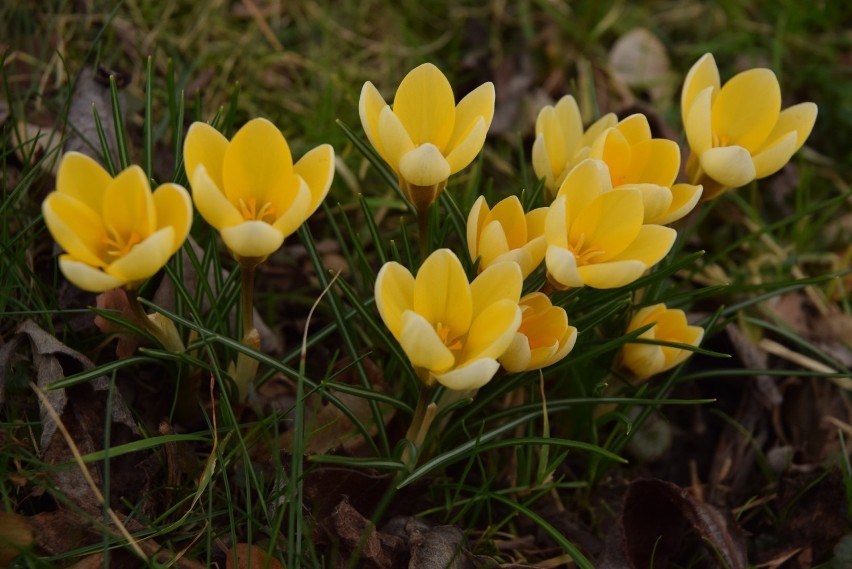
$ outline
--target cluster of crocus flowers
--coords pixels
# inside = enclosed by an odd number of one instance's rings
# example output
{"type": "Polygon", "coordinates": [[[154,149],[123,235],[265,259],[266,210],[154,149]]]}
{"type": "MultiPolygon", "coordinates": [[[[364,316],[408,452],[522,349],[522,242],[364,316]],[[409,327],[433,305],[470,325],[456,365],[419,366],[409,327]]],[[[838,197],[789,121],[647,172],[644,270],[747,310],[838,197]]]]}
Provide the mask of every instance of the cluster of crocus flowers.
{"type": "Polygon", "coordinates": [[[716,197],[728,189],[742,186],[756,179],[764,178],[780,170],[803,144],[812,130],[817,114],[816,104],[809,102],[801,103],[782,110],[780,87],[773,71],[763,68],[750,69],[739,73],[722,85],[714,57],[708,53],[699,59],[690,70],[685,80],[681,97],[682,118],[691,152],[687,167],[689,182],[704,185],[704,199],[716,197]]]}
{"type": "Polygon", "coordinates": [[[494,113],[495,94],[493,84],[489,82],[479,86],[456,104],[452,88],[444,74],[434,65],[426,63],[410,71],[401,82],[394,98],[393,107],[389,106],[374,85],[369,81],[365,83],[361,92],[359,107],[361,122],[370,142],[378,153],[398,175],[402,191],[421,217],[446,186],[449,177],[467,166],[481,150],[494,113]]]}
{"type": "Polygon", "coordinates": [[[545,256],[548,278],[553,286],[560,289],[585,286],[606,289],[624,286],[636,280],[644,271],[658,262],[668,253],[675,240],[676,232],[672,229],[658,225],[644,223],[643,193],[634,187],[612,188],[609,170],[606,164],[599,160],[587,159],[576,166],[564,180],[547,214],[545,222],[545,236],[547,247],[545,256]]]}
{"type": "Polygon", "coordinates": [[[499,360],[504,369],[510,372],[520,372],[540,369],[554,364],[565,358],[571,351],[576,343],[577,329],[569,324],[566,311],[558,306],[553,306],[548,296],[540,292],[535,292],[522,297],[519,304],[522,312],[521,324],[511,343],[499,360]]]}
{"type": "Polygon", "coordinates": [[[185,241],[192,223],[192,204],[188,193],[183,187],[170,183],[162,184],[153,193],[145,173],[137,166],[131,166],[113,177],[94,160],[80,153],[70,152],[63,156],[57,172],[56,190],[47,196],[42,205],[43,217],[50,232],[65,252],[59,259],[59,266],[66,278],[81,289],[97,293],[120,287],[133,289],[160,270],[185,241]]]}
{"type": "Polygon", "coordinates": [[[189,128],[184,145],[185,169],[191,185],[193,201],[202,217],[218,231],[232,255],[244,266],[256,265],[278,249],[286,237],[293,233],[319,206],[329,190],[334,172],[334,150],[329,144],[323,144],[310,151],[294,164],[287,141],[276,126],[267,120],[259,118],[250,121],[240,128],[230,141],[215,129],[198,121],[189,128]]]}
{"type": "Polygon", "coordinates": [[[654,375],[667,371],[686,360],[692,354],[690,350],[670,345],[654,344],[653,341],[698,346],[703,338],[704,332],[701,327],[689,325],[683,311],[678,309],[668,309],[663,303],[641,308],[632,318],[627,329],[628,334],[650,325],[649,329],[637,337],[650,343],[628,343],[623,346],[621,356],[623,364],[634,376],[638,381],[642,381],[654,375]]]}

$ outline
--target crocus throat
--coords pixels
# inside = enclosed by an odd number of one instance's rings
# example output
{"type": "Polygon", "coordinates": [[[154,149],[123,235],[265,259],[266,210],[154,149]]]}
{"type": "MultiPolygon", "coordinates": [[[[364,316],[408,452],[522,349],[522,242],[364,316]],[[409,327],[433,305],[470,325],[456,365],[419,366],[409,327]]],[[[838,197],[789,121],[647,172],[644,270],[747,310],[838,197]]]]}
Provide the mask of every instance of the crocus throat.
{"type": "Polygon", "coordinates": [[[446,347],[452,351],[458,351],[463,347],[463,343],[459,337],[453,338],[449,338],[450,327],[445,325],[441,322],[438,322],[436,329],[437,334],[446,347]]]}
{"type": "Polygon", "coordinates": [[[605,251],[593,248],[589,248],[584,251],[583,248],[585,244],[585,234],[581,234],[575,245],[569,243],[568,249],[573,253],[576,260],[577,267],[589,264],[592,259],[605,253],[605,251]]]}
{"type": "Polygon", "coordinates": [[[105,254],[111,259],[115,259],[120,258],[127,254],[132,248],[143,240],[142,236],[138,234],[135,230],[131,231],[130,235],[126,238],[111,225],[107,225],[107,234],[103,238],[103,242],[106,246],[105,254]]]}
{"type": "Polygon", "coordinates": [[[271,202],[266,202],[259,209],[257,206],[257,200],[253,197],[246,200],[240,198],[239,201],[240,212],[244,219],[248,221],[265,221],[270,224],[274,222],[276,217],[276,209],[271,202]]]}

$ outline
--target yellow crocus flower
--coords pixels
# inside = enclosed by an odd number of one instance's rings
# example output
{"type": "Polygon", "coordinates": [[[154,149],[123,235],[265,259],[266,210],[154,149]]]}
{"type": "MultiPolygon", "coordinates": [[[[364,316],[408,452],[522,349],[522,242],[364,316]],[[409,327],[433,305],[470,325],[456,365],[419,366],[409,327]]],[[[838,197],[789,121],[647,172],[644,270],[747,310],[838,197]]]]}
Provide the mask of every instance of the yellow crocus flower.
{"type": "Polygon", "coordinates": [[[556,363],[568,355],[574,347],[577,336],[577,329],[569,324],[567,315],[564,308],[553,306],[548,296],[540,292],[534,292],[523,297],[519,303],[522,313],[522,322],[509,347],[499,360],[502,366],[509,372],[519,372],[539,369],[556,363]]]}
{"type": "Polygon", "coordinates": [[[667,139],[653,138],[647,118],[642,114],[634,114],[620,121],[614,127],[608,128],[595,139],[588,153],[589,158],[603,160],[608,166],[613,188],[630,187],[638,189],[642,194],[644,210],[644,223],[666,225],[683,217],[695,207],[702,193],[701,185],[683,184],[674,184],[680,170],[681,156],[677,143],[667,139]]]}
{"type": "Polygon", "coordinates": [[[477,389],[491,380],[499,367],[498,359],[510,344],[521,322],[521,312],[518,303],[522,287],[522,278],[519,266],[513,262],[496,263],[486,269],[470,284],[456,255],[450,249],[439,249],[428,257],[414,276],[403,266],[395,262],[387,262],[379,272],[375,286],[376,305],[383,321],[409,358],[418,376],[428,388],[439,384],[455,391],[467,391],[477,389]]]}
{"type": "Polygon", "coordinates": [[[727,190],[745,185],[755,179],[763,178],[780,170],[803,144],[811,132],[817,116],[817,106],[812,102],[801,103],[782,110],[780,87],[773,71],[763,68],[750,69],[737,74],[722,86],[717,66],[712,54],[708,53],[701,57],[692,67],[686,77],[681,96],[682,117],[691,152],[687,167],[689,182],[704,185],[704,199],[712,199],[727,190]]]}
{"type": "Polygon", "coordinates": [[[547,214],[545,222],[545,237],[547,244],[545,259],[549,281],[557,288],[588,286],[605,289],[627,285],[637,279],[645,270],[658,262],[667,254],[674,242],[677,233],[672,229],[658,225],[643,224],[644,211],[642,193],[636,188],[622,188],[612,189],[608,167],[600,160],[587,159],[579,164],[568,174],[547,214]]]}
{"type": "Polygon", "coordinates": [[[378,153],[398,175],[401,188],[406,196],[419,212],[426,211],[446,186],[449,176],[465,168],[481,150],[494,113],[495,94],[492,82],[481,84],[456,104],[452,88],[444,74],[434,65],[425,63],[410,71],[401,82],[394,98],[393,107],[389,106],[374,85],[368,81],[362,88],[359,104],[361,122],[369,140],[378,153]]]}
{"type": "Polygon", "coordinates": [[[191,185],[193,201],[202,217],[220,233],[224,242],[234,257],[243,264],[254,265],[264,260],[281,246],[285,238],[294,232],[318,207],[329,191],[334,172],[334,151],[330,145],[324,144],[312,149],[294,164],[287,142],[276,126],[267,120],[259,118],[247,122],[229,141],[213,127],[201,122],[192,123],[184,143],[185,169],[191,185]]]}
{"type": "Polygon", "coordinates": [[[546,246],[544,235],[544,222],[548,208],[538,208],[525,214],[519,199],[515,195],[506,198],[490,209],[484,196],[480,196],[473,205],[467,220],[467,240],[469,253],[473,260],[480,259],[479,265],[480,271],[498,262],[511,261],[518,263],[525,278],[538,267],[544,257],[546,246]]]}
{"type": "MultiPolygon", "coordinates": [[[[698,346],[703,338],[704,332],[701,327],[688,325],[684,311],[677,309],[669,309],[662,303],[640,309],[629,322],[627,334],[650,324],[654,326],[637,337],[648,340],[657,340],[698,346]]],[[[668,370],[681,363],[693,353],[688,350],[669,346],[633,343],[626,343],[622,349],[622,362],[640,381],[668,370]]]]}
{"type": "Polygon", "coordinates": [[[63,156],[57,172],[56,191],[49,194],[42,204],[43,217],[50,232],[66,253],[59,258],[59,266],[66,278],[78,287],[91,292],[101,292],[118,287],[132,289],[161,269],[185,241],[192,223],[192,204],[188,193],[182,186],[170,183],[162,184],[152,193],[148,178],[139,166],[130,166],[114,178],[94,160],[78,152],[69,152],[63,156]]]}
{"type": "Polygon", "coordinates": [[[593,141],[605,130],[616,125],[617,117],[612,113],[606,114],[584,130],[581,115],[575,99],[569,95],[565,95],[555,105],[543,107],[538,113],[535,126],[536,137],[532,150],[532,160],[535,173],[539,179],[543,178],[545,185],[551,196],[555,194],[567,175],[575,165],[587,158],[593,141]]]}

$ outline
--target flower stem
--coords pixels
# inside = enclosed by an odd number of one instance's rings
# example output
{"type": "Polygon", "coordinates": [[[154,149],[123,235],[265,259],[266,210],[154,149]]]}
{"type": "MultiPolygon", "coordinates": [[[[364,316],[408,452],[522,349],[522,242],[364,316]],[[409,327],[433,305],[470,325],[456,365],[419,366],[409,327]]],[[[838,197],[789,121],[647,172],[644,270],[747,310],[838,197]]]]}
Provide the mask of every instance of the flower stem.
{"type": "Polygon", "coordinates": [[[407,432],[406,437],[410,444],[403,450],[402,461],[410,473],[413,470],[419,460],[423,444],[437,413],[437,405],[431,401],[432,395],[434,390],[431,388],[421,387],[415,412],[410,426],[407,432]]]}
{"type": "Polygon", "coordinates": [[[242,264],[240,269],[241,271],[241,294],[240,298],[241,302],[240,306],[241,324],[241,333],[243,337],[247,336],[254,328],[253,309],[253,296],[255,269],[255,265],[242,264]]]}
{"type": "MultiPolygon", "coordinates": [[[[260,335],[254,326],[253,309],[253,294],[256,263],[241,263],[241,280],[240,309],[242,338],[241,343],[246,346],[256,350],[260,348],[260,335]]],[[[259,362],[249,355],[241,353],[237,357],[237,362],[233,369],[233,378],[237,386],[240,401],[244,402],[248,399],[256,374],[259,362]]]]}
{"type": "Polygon", "coordinates": [[[422,209],[417,210],[418,239],[420,254],[421,265],[430,254],[429,247],[428,231],[429,229],[429,208],[422,209]]]}

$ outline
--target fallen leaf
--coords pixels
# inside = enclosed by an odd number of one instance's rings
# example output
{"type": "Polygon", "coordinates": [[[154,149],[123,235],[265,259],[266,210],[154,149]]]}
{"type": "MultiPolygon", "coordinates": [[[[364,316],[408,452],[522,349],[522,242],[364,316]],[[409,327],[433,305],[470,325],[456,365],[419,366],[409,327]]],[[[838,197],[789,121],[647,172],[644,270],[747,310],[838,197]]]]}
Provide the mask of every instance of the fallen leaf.
{"type": "Polygon", "coordinates": [[[343,498],[331,514],[320,522],[321,539],[338,549],[338,554],[343,556],[350,565],[357,560],[357,566],[369,569],[391,569],[395,567],[406,566],[403,561],[407,558],[404,540],[397,536],[377,531],[371,522],[350,505],[348,499],[343,498]],[[357,554],[356,560],[351,558],[357,554]]]}
{"type": "Polygon", "coordinates": [[[22,552],[33,544],[34,540],[31,528],[24,517],[11,512],[0,512],[0,567],[5,567],[11,564],[12,560],[22,552]]]}
{"type": "Polygon", "coordinates": [[[283,569],[284,567],[279,560],[267,554],[265,549],[253,544],[242,543],[238,543],[235,547],[229,550],[226,560],[226,569],[283,569]],[[236,557],[236,565],[233,559],[236,557]]]}
{"type": "Polygon", "coordinates": [[[647,91],[652,102],[662,102],[669,99],[675,84],[670,73],[670,62],[664,45],[652,32],[645,28],[634,28],[616,41],[609,54],[609,63],[613,73],[616,78],[632,89],[643,89],[647,91]]]}
{"type": "MultiPolygon", "coordinates": [[[[127,81],[121,74],[101,68],[96,72],[87,67],[80,74],[75,86],[67,115],[66,127],[67,137],[64,148],[64,152],[75,151],[88,155],[103,164],[101,153],[101,147],[94,118],[93,108],[97,111],[113,163],[118,165],[118,152],[116,144],[116,132],[112,109],[109,76],[113,75],[117,77],[117,87],[123,87],[127,81]]],[[[121,120],[125,125],[127,107],[123,89],[119,89],[119,102],[122,112],[121,120]]]]}

